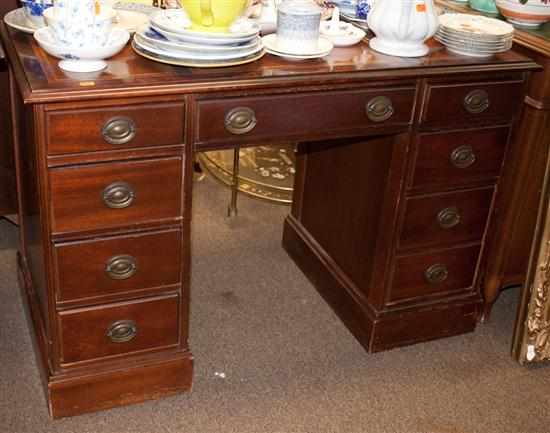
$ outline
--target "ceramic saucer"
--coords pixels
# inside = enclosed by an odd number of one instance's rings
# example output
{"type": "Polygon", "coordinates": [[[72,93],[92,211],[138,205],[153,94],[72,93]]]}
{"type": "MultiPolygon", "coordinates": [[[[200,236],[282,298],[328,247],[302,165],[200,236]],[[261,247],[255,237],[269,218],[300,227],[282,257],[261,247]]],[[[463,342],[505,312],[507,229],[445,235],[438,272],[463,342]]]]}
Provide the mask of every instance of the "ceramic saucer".
{"type": "Polygon", "coordinates": [[[282,57],[284,57],[295,60],[307,59],[311,59],[323,57],[330,53],[334,46],[331,41],[321,36],[318,41],[318,50],[306,53],[302,52],[294,52],[281,50],[277,45],[277,34],[270,34],[262,37],[262,41],[265,49],[268,53],[282,57]]]}
{"type": "Polygon", "coordinates": [[[146,14],[139,12],[127,10],[116,10],[116,15],[114,25],[116,27],[124,29],[131,33],[135,33],[136,31],[149,23],[149,18],[146,14]]]}
{"type": "Polygon", "coordinates": [[[35,26],[31,21],[27,19],[23,8],[19,8],[11,11],[7,13],[4,17],[4,22],[10,27],[21,31],[27,33],[33,34],[39,27],[35,26]]]}
{"type": "Polygon", "coordinates": [[[190,29],[191,22],[186,13],[183,9],[167,9],[165,10],[160,10],[151,16],[151,23],[156,29],[183,36],[198,37],[205,39],[244,39],[256,36],[260,31],[258,24],[251,20],[245,19],[239,19],[231,26],[228,32],[211,32],[199,31],[190,29]]]}
{"type": "Polygon", "coordinates": [[[241,44],[221,45],[209,45],[200,43],[182,42],[176,42],[169,40],[149,26],[146,26],[136,32],[136,35],[150,46],[167,51],[187,51],[203,53],[208,52],[239,52],[261,44],[261,40],[259,35],[252,39],[241,44]]]}
{"type": "Polygon", "coordinates": [[[332,21],[321,22],[320,29],[320,34],[331,41],[335,47],[343,47],[355,45],[365,37],[366,32],[350,23],[337,22],[336,26],[337,26],[336,30],[333,29],[332,21]]]}

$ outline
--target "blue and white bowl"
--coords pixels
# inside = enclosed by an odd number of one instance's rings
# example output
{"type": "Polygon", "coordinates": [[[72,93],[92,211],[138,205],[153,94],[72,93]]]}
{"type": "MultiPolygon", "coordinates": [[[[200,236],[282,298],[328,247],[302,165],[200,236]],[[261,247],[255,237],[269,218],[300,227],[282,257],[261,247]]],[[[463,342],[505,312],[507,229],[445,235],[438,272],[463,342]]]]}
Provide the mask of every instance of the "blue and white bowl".
{"type": "Polygon", "coordinates": [[[25,15],[28,20],[37,28],[45,26],[45,21],[43,15],[45,10],[53,6],[53,0],[21,0],[21,3],[24,9],[25,15]]]}

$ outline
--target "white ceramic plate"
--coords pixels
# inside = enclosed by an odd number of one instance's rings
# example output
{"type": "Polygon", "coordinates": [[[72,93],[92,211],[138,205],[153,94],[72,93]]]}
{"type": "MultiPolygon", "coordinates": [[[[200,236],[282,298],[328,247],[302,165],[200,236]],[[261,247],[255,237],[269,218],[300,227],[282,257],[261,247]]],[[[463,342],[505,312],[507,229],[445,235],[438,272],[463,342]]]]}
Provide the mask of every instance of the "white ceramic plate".
{"type": "Polygon", "coordinates": [[[492,39],[469,37],[453,32],[446,31],[444,28],[440,27],[436,33],[440,35],[452,40],[461,41],[483,45],[492,46],[496,45],[509,43],[513,41],[513,36],[502,38],[492,39]]]}
{"type": "Polygon", "coordinates": [[[219,37],[213,38],[208,36],[204,36],[200,33],[194,33],[190,32],[187,34],[174,33],[158,27],[152,24],[151,27],[170,41],[177,42],[211,45],[234,45],[232,46],[242,45],[248,43],[255,38],[259,34],[255,34],[251,36],[234,38],[236,37],[219,37]]]}
{"type": "MultiPolygon", "coordinates": [[[[116,28],[120,28],[126,30],[131,33],[135,32],[139,28],[148,23],[148,16],[140,12],[116,10],[117,14],[117,21],[114,26],[116,28]]],[[[46,26],[36,26],[31,21],[27,19],[23,8],[19,8],[11,11],[5,15],[4,20],[8,26],[32,35],[37,30],[46,26]]]]}
{"type": "Polygon", "coordinates": [[[161,34],[148,26],[139,30],[137,33],[141,39],[151,46],[168,51],[192,51],[204,53],[205,52],[216,52],[220,53],[225,52],[236,52],[252,48],[262,42],[259,36],[258,36],[242,44],[232,45],[212,45],[198,44],[187,42],[176,42],[168,40],[161,34]]]}
{"type": "Polygon", "coordinates": [[[512,40],[493,44],[489,44],[479,43],[475,41],[469,40],[461,40],[453,38],[448,37],[444,34],[437,32],[434,38],[441,42],[445,44],[449,44],[460,45],[474,49],[487,50],[487,51],[492,50],[507,49],[511,48],[513,42],[512,40]]]}
{"type": "Polygon", "coordinates": [[[461,14],[449,13],[439,16],[440,25],[447,29],[454,31],[459,32],[490,37],[501,37],[511,35],[514,31],[513,26],[500,20],[479,15],[461,14]]]}
{"type": "Polygon", "coordinates": [[[318,49],[317,51],[305,53],[296,51],[297,52],[285,51],[280,49],[277,45],[277,34],[271,34],[262,37],[262,41],[267,52],[281,56],[285,57],[301,59],[323,57],[329,54],[333,48],[333,44],[327,39],[321,36],[318,41],[318,49]]]}
{"type": "Polygon", "coordinates": [[[230,31],[225,33],[215,32],[202,32],[189,29],[191,22],[183,9],[168,9],[161,10],[151,15],[151,21],[155,28],[184,36],[200,37],[204,39],[237,39],[253,37],[260,33],[260,28],[257,23],[247,19],[241,19],[231,26],[230,31]]]}
{"type": "Polygon", "coordinates": [[[257,53],[249,56],[228,60],[211,60],[189,59],[179,59],[164,55],[160,55],[138,46],[134,40],[132,43],[132,47],[137,54],[151,60],[162,63],[179,66],[209,68],[234,66],[249,63],[260,59],[265,54],[265,50],[261,50],[257,53]]]}
{"type": "Polygon", "coordinates": [[[27,33],[32,34],[40,27],[36,27],[31,21],[27,19],[23,8],[19,8],[11,11],[7,13],[4,17],[4,22],[10,27],[21,31],[27,33]]]}
{"type": "Polygon", "coordinates": [[[174,59],[205,60],[232,60],[238,58],[246,57],[257,53],[262,50],[263,46],[260,44],[246,50],[234,52],[207,52],[187,51],[179,50],[179,51],[159,49],[160,48],[150,45],[137,34],[133,41],[138,47],[147,50],[148,52],[163,56],[168,56],[174,59]]]}

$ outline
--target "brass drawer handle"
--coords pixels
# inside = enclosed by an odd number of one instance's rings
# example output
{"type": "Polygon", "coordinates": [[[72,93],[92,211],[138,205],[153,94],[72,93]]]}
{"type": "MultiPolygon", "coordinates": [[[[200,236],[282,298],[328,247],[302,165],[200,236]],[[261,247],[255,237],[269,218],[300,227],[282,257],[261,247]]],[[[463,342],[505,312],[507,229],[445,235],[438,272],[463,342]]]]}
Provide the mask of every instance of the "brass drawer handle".
{"type": "Polygon", "coordinates": [[[244,134],[251,131],[256,126],[257,122],[254,110],[248,107],[236,107],[231,110],[226,114],[225,119],[225,126],[226,130],[233,134],[238,134],[236,135],[244,134]]]}
{"type": "Polygon", "coordinates": [[[479,114],[485,111],[489,108],[490,104],[489,95],[485,90],[478,89],[470,91],[465,97],[463,101],[463,105],[467,112],[474,114],[479,114]]]}
{"type": "Polygon", "coordinates": [[[448,275],[448,271],[447,267],[443,264],[434,264],[425,270],[424,275],[427,282],[431,284],[438,284],[443,282],[447,279],[448,275]]]}
{"type": "Polygon", "coordinates": [[[116,117],[107,121],[104,125],[101,132],[104,140],[109,144],[118,145],[129,143],[136,135],[136,126],[134,121],[127,117],[116,117]]]}
{"type": "Polygon", "coordinates": [[[471,146],[466,145],[462,145],[454,149],[451,153],[450,157],[450,161],[455,167],[463,169],[472,166],[476,161],[476,156],[471,146]]]}
{"type": "Polygon", "coordinates": [[[371,121],[376,122],[382,122],[388,120],[394,113],[394,108],[391,99],[385,96],[378,96],[371,99],[367,102],[366,108],[366,112],[367,116],[371,121]]]}
{"type": "Polygon", "coordinates": [[[461,216],[457,207],[450,207],[443,209],[438,213],[437,217],[438,223],[441,228],[448,229],[454,227],[459,224],[461,220],[461,216]]]}
{"type": "Polygon", "coordinates": [[[135,338],[137,334],[137,327],[136,323],[132,320],[121,320],[115,322],[110,325],[108,329],[106,334],[112,342],[117,343],[122,343],[127,342],[135,338]]]}
{"type": "Polygon", "coordinates": [[[136,259],[132,256],[128,255],[117,255],[110,258],[107,262],[105,266],[105,271],[110,278],[117,280],[122,280],[127,279],[133,276],[137,271],[137,263],[136,259]]]}
{"type": "Polygon", "coordinates": [[[105,205],[110,208],[117,209],[127,208],[131,205],[135,198],[135,192],[130,184],[123,182],[115,182],[105,187],[102,193],[102,198],[105,205]]]}

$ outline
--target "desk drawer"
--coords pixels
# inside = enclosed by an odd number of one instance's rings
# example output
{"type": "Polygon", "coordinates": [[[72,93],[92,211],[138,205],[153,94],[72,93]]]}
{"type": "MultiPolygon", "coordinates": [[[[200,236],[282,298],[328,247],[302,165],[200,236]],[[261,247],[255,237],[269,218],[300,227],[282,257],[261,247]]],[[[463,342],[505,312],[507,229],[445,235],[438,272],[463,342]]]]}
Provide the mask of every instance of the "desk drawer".
{"type": "Polygon", "coordinates": [[[196,142],[204,144],[218,142],[255,140],[277,136],[282,139],[312,135],[316,136],[333,133],[358,133],[366,128],[389,125],[407,125],[411,123],[415,93],[415,88],[399,88],[401,89],[365,90],[356,90],[333,92],[323,92],[286,95],[273,95],[242,98],[235,98],[204,100],[198,101],[198,127],[196,142]]]}
{"type": "Polygon", "coordinates": [[[510,121],[522,103],[523,82],[515,81],[505,82],[487,82],[483,83],[446,85],[432,84],[428,85],[426,100],[421,121],[426,126],[436,126],[469,125],[477,123],[503,123],[510,121]]]}
{"type": "Polygon", "coordinates": [[[116,108],[104,107],[66,111],[55,111],[47,113],[48,154],[52,155],[149,146],[172,145],[182,144],[184,139],[184,103],[174,103],[172,104],[163,104],[136,106],[121,106],[116,108]]]}
{"type": "Polygon", "coordinates": [[[439,294],[449,294],[463,292],[471,290],[476,269],[480,246],[471,246],[469,247],[459,248],[423,254],[396,257],[392,286],[389,295],[389,302],[393,303],[408,300],[421,299],[428,296],[439,294]]]}
{"type": "Polygon", "coordinates": [[[149,233],[142,233],[85,241],[55,244],[55,253],[58,279],[57,300],[61,302],[134,292],[147,289],[179,284],[180,278],[182,239],[180,229],[149,233]]]}
{"type": "Polygon", "coordinates": [[[405,215],[399,243],[401,249],[421,247],[446,246],[461,243],[480,241],[484,232],[493,196],[494,187],[480,189],[417,197],[407,198],[405,202],[405,215]]]}
{"type": "Polygon", "coordinates": [[[65,364],[123,354],[128,354],[133,352],[146,351],[176,346],[179,342],[179,301],[177,295],[164,297],[152,298],[129,303],[112,304],[83,309],[63,311],[59,313],[59,323],[61,343],[61,362],[65,364]]]}
{"type": "Polygon", "coordinates": [[[126,162],[107,163],[73,167],[50,169],[52,226],[54,233],[73,232],[127,226],[133,226],[137,224],[179,218],[182,212],[182,159],[178,157],[171,158],[126,162]]]}
{"type": "Polygon", "coordinates": [[[466,185],[475,182],[495,182],[499,176],[508,139],[509,128],[495,128],[445,133],[427,134],[421,134],[417,140],[415,162],[411,184],[411,188],[444,187],[466,185]]]}

